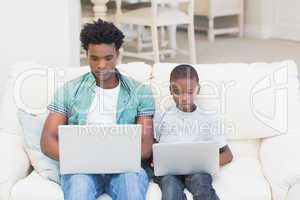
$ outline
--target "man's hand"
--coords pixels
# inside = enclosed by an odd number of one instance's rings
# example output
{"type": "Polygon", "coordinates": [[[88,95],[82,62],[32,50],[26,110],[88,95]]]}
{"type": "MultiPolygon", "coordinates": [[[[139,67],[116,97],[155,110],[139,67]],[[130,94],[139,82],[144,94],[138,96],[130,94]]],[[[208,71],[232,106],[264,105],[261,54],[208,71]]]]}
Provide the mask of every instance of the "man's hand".
{"type": "Polygon", "coordinates": [[[44,154],[53,159],[58,161],[59,159],[59,154],[58,135],[58,126],[67,124],[67,120],[66,116],[60,113],[52,112],[50,112],[45,122],[41,139],[41,149],[44,154]]]}
{"type": "Polygon", "coordinates": [[[233,160],[233,155],[228,145],[225,146],[220,149],[220,166],[223,166],[229,163],[233,160]]]}
{"type": "Polygon", "coordinates": [[[142,125],[142,160],[146,160],[150,158],[152,155],[152,146],[154,142],[153,131],[153,122],[152,117],[138,117],[136,123],[142,125]]]}

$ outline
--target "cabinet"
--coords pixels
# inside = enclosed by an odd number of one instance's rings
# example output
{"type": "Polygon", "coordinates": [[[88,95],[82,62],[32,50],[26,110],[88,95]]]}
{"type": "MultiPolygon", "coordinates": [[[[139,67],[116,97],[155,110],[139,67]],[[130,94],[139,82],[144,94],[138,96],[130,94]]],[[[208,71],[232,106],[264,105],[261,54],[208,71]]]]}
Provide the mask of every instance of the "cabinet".
{"type": "Polygon", "coordinates": [[[195,16],[202,16],[207,17],[208,21],[208,27],[202,28],[204,27],[199,27],[199,29],[208,31],[208,35],[209,41],[214,41],[216,35],[231,33],[236,33],[240,35],[242,37],[244,33],[244,0],[194,0],[194,11],[195,16]],[[226,16],[236,16],[238,17],[237,24],[234,26],[218,28],[215,27],[215,19],[218,17],[224,17],[226,16]]]}

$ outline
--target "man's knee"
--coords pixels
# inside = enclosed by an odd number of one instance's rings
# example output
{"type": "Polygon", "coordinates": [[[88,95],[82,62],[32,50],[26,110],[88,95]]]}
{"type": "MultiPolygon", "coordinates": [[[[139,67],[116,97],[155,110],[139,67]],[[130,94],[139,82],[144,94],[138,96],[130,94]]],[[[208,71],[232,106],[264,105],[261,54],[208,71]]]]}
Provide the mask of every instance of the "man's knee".
{"type": "Polygon", "coordinates": [[[61,185],[65,195],[67,196],[71,195],[90,196],[96,196],[97,192],[95,182],[95,177],[92,175],[78,174],[75,174],[71,175],[62,175],[61,178],[61,185]]]}
{"type": "Polygon", "coordinates": [[[119,175],[119,179],[121,179],[125,181],[123,182],[130,184],[130,183],[147,184],[149,181],[148,177],[145,171],[143,169],[138,172],[136,173],[127,173],[121,174],[119,175]]]}
{"type": "Polygon", "coordinates": [[[113,199],[121,199],[119,198],[126,199],[145,199],[148,187],[149,181],[147,175],[144,170],[139,171],[141,172],[135,173],[124,173],[113,176],[111,181],[110,183],[110,187],[109,192],[113,199]],[[136,192],[131,192],[134,191],[136,192]]]}

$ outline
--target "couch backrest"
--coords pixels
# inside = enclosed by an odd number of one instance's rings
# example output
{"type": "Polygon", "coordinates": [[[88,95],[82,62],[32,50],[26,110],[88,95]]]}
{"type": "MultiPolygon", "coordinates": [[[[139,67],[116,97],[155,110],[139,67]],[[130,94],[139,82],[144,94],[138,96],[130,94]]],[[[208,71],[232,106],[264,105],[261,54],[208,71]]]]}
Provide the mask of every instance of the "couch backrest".
{"type": "MultiPolygon", "coordinates": [[[[299,87],[297,65],[292,61],[281,62],[268,64],[264,63],[244,64],[233,63],[223,64],[203,64],[194,66],[199,74],[201,88],[198,97],[198,103],[206,112],[218,114],[222,120],[222,129],[227,136],[231,139],[237,140],[242,139],[256,139],[293,132],[300,132],[300,128],[298,120],[300,117],[300,108],[299,87]]],[[[171,71],[177,64],[159,63],[154,66],[152,85],[153,91],[156,97],[156,106],[158,110],[164,110],[170,105],[174,104],[172,98],[169,93],[169,77],[171,71]]]]}
{"type": "MultiPolygon", "coordinates": [[[[56,89],[60,87],[67,81],[75,78],[91,70],[87,67],[69,68],[51,68],[31,63],[22,63],[13,66],[8,79],[2,99],[0,109],[0,132],[2,131],[13,134],[20,134],[21,130],[16,115],[18,109],[22,109],[33,114],[48,114],[46,107],[49,104],[56,89]]],[[[151,67],[143,63],[137,62],[136,63],[124,64],[118,66],[118,69],[124,74],[128,76],[133,77],[137,80],[149,84],[149,80],[151,76],[151,67]]]]}
{"type": "MultiPolygon", "coordinates": [[[[237,140],[256,139],[287,133],[300,131],[298,120],[300,115],[299,83],[297,77],[298,73],[296,64],[291,61],[280,62],[268,64],[264,63],[246,64],[221,64],[195,65],[200,78],[201,90],[198,101],[207,112],[215,112],[220,115],[224,122],[222,127],[229,138],[237,140]]],[[[49,68],[30,63],[24,64],[25,63],[14,66],[6,86],[5,93],[2,98],[0,113],[0,130],[16,134],[21,132],[16,116],[16,110],[19,108],[35,114],[46,113],[46,107],[50,101],[55,90],[65,82],[74,78],[88,71],[90,67],[66,68],[49,68]]],[[[171,71],[177,64],[171,64],[161,63],[154,66],[153,75],[151,82],[152,89],[155,96],[157,110],[161,110],[174,103],[169,93],[169,76],[171,71]]],[[[122,64],[118,68],[124,73],[140,81],[148,84],[151,72],[151,66],[141,63],[122,64]]]]}

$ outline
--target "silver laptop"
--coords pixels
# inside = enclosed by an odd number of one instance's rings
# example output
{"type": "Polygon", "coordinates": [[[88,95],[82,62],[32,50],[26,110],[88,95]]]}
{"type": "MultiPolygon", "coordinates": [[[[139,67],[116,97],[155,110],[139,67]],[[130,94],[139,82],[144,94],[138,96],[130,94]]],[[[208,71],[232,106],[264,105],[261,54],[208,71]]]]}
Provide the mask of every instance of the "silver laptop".
{"type": "Polygon", "coordinates": [[[194,143],[158,143],[153,145],[153,152],[154,172],[156,176],[173,175],[182,175],[193,174],[197,173],[204,172],[211,174],[216,174],[219,170],[219,147],[218,143],[212,142],[196,142],[194,143]]]}
{"type": "Polygon", "coordinates": [[[108,174],[132,172],[138,172],[141,168],[141,125],[114,125],[110,126],[96,125],[87,125],[83,126],[77,125],[63,125],[59,127],[59,144],[60,170],[61,174],[74,174],[78,173],[91,174],[108,174]]]}

